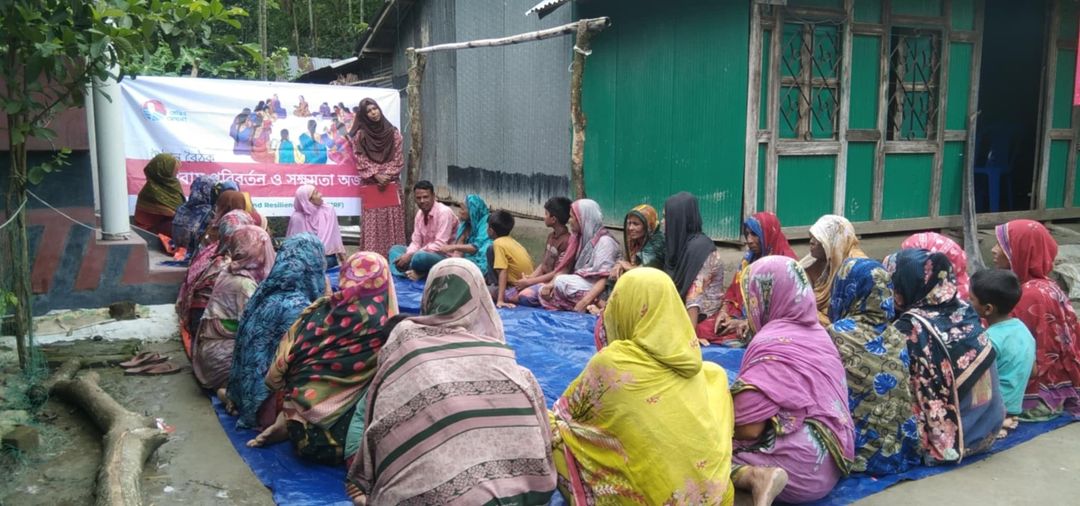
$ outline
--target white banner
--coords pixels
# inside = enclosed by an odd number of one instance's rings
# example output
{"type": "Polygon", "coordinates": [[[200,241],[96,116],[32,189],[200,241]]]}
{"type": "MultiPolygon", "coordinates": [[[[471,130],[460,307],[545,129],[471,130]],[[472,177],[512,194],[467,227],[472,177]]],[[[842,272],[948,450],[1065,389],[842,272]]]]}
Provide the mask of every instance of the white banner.
{"type": "Polygon", "coordinates": [[[232,180],[252,196],[253,204],[262,215],[287,216],[292,213],[292,198],[298,185],[313,183],[342,216],[359,215],[362,205],[369,208],[392,204],[389,196],[362,182],[358,175],[351,144],[346,135],[352,120],[352,108],[365,98],[376,100],[389,122],[400,128],[400,96],[392,89],[268,82],[166,77],[140,77],[121,81],[130,213],[134,213],[135,197],[145,181],[142,168],[155,154],[170,152],[182,162],[178,175],[186,190],[195,176],[212,173],[220,180],[232,180]]]}

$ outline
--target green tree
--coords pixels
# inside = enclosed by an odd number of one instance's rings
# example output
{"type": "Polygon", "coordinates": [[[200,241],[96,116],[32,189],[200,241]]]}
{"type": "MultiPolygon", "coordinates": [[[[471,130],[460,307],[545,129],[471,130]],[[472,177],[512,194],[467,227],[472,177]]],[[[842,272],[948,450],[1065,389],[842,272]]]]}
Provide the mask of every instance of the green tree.
{"type": "Polygon", "coordinates": [[[85,88],[93,79],[104,80],[133,74],[162,46],[179,58],[183,51],[209,47],[237,47],[235,35],[220,32],[223,25],[237,30],[246,11],[240,7],[227,5],[220,0],[2,0],[0,4],[0,87],[0,109],[7,119],[10,148],[10,174],[6,205],[7,217],[16,217],[6,229],[7,261],[16,302],[14,319],[20,363],[27,367],[32,310],[25,209],[26,188],[57,167],[50,163],[28,168],[26,142],[31,137],[52,140],[57,136],[48,126],[50,120],[58,111],[81,104],[85,88]],[[121,75],[110,75],[117,63],[121,75]]]}

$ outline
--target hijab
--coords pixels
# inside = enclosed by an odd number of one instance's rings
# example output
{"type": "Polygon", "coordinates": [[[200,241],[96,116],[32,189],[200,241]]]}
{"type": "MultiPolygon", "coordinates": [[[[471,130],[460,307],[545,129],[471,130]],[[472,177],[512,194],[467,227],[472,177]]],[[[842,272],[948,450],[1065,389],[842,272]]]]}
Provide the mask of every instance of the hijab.
{"type": "Polygon", "coordinates": [[[457,329],[471,335],[492,339],[505,344],[503,325],[486,286],[483,275],[475,264],[460,258],[449,258],[438,263],[430,272],[421,300],[421,316],[409,318],[411,322],[422,325],[447,329],[457,329]]]}
{"type": "MultiPolygon", "coordinates": [[[[866,257],[859,247],[859,240],[851,223],[845,217],[834,215],[823,215],[810,229],[810,234],[821,244],[826,256],[826,265],[817,279],[813,281],[817,307],[823,321],[828,313],[835,275],[843,263],[849,258],[862,258],[866,257]]],[[[817,261],[810,254],[799,261],[804,268],[808,267],[817,261]]]]}
{"type": "Polygon", "coordinates": [[[950,260],[957,283],[958,295],[962,300],[969,300],[970,281],[967,271],[967,257],[962,247],[946,236],[932,232],[925,232],[910,236],[901,245],[901,249],[926,249],[932,252],[938,252],[943,254],[950,260]]]}
{"type": "Polygon", "coordinates": [[[1048,230],[1041,223],[1031,220],[1011,220],[1007,224],[998,225],[995,230],[998,242],[1009,260],[1011,268],[1022,284],[1034,279],[1048,279],[1058,252],[1058,245],[1048,230]]]}
{"type": "MultiPolygon", "coordinates": [[[[775,405],[759,407],[763,411],[775,411],[777,407],[785,414],[782,421],[785,429],[797,430],[804,422],[825,427],[835,439],[835,445],[826,445],[842,471],[847,472],[854,457],[854,424],[849,414],[845,372],[839,354],[828,334],[818,321],[815,297],[811,284],[799,263],[793,259],[781,256],[766,256],[752,263],[742,273],[742,288],[748,322],[753,335],[743,359],[733,391],[749,388],[757,389],[775,405]]],[[[754,419],[757,413],[736,413],[736,424],[741,419],[754,419]]]]}
{"type": "Polygon", "coordinates": [[[477,251],[471,254],[465,255],[466,259],[473,262],[480,268],[481,272],[487,272],[488,268],[487,261],[487,251],[492,246],[492,241],[488,234],[488,228],[489,208],[482,198],[477,195],[468,194],[465,203],[469,216],[469,221],[460,223],[454,238],[459,240],[468,233],[465,242],[475,247],[477,251]]]}
{"type": "Polygon", "coordinates": [[[377,353],[384,343],[373,336],[390,318],[398,313],[396,294],[387,260],[377,253],[360,251],[349,257],[341,269],[340,290],[330,296],[321,298],[305,310],[289,331],[286,355],[279,349],[278,360],[285,363],[284,391],[288,399],[296,404],[305,419],[325,429],[330,427],[347,411],[355,408],[355,399],[376,372],[377,353]]]}
{"type": "Polygon", "coordinates": [[[756,254],[750,251],[745,254],[744,259],[746,266],[761,257],[773,255],[786,256],[793,259],[797,258],[782,230],[781,224],[776,215],[770,212],[760,212],[752,215],[745,220],[743,224],[745,230],[757,237],[760,245],[760,252],[756,254]]]}
{"type": "Polygon", "coordinates": [[[395,136],[397,129],[389,121],[376,101],[370,98],[365,98],[359,103],[360,113],[354,119],[353,135],[359,132],[359,142],[357,148],[357,152],[362,154],[376,164],[386,163],[393,157],[395,148],[395,136]],[[377,122],[370,120],[367,115],[367,108],[373,105],[380,111],[380,118],[377,122]]]}
{"type": "Polygon", "coordinates": [[[173,216],[178,208],[183,204],[185,200],[181,184],[175,175],[181,163],[173,155],[166,153],[161,153],[152,158],[143,169],[146,181],[138,195],[136,207],[147,212],[169,216],[173,216]]]}
{"type": "Polygon", "coordinates": [[[240,227],[223,241],[227,252],[231,260],[226,267],[227,271],[234,275],[249,277],[257,282],[261,282],[269,275],[275,260],[275,252],[273,248],[272,240],[268,233],[260,227],[253,225],[245,225],[240,227]]]}
{"type": "Polygon", "coordinates": [[[192,182],[189,199],[178,208],[173,219],[173,232],[172,237],[174,244],[178,247],[185,247],[189,253],[194,252],[205,230],[205,225],[210,217],[213,210],[212,191],[217,179],[212,176],[200,175],[192,182]]]}
{"type": "Polygon", "coordinates": [[[337,221],[337,217],[332,205],[325,202],[318,206],[311,201],[311,197],[317,189],[312,185],[306,184],[298,187],[294,200],[294,211],[289,220],[286,236],[290,236],[302,233],[311,233],[317,236],[323,244],[327,254],[345,253],[344,247],[337,221]]]}
{"type": "Polygon", "coordinates": [[[635,265],[658,266],[663,264],[663,257],[664,237],[659,228],[659,217],[657,211],[651,206],[644,203],[633,208],[626,216],[624,220],[624,258],[635,265]],[[641,239],[634,241],[629,238],[629,221],[632,216],[644,224],[644,233],[641,239]],[[635,261],[640,256],[640,262],[635,261]]]}
{"type": "Polygon", "coordinates": [[[664,209],[665,231],[665,255],[664,270],[673,279],[681,297],[685,298],[706,260],[716,249],[715,245],[702,231],[702,220],[696,197],[687,192],[680,192],[668,198],[664,209]]]}
{"type": "Polygon", "coordinates": [[[264,380],[281,338],[285,335],[304,309],[323,294],[325,285],[325,261],[322,243],[314,235],[305,233],[286,238],[268,276],[258,287],[248,302],[239,323],[231,371],[227,390],[239,413],[237,423],[238,427],[253,428],[258,426],[257,415],[260,407],[270,394],[264,380]]]}

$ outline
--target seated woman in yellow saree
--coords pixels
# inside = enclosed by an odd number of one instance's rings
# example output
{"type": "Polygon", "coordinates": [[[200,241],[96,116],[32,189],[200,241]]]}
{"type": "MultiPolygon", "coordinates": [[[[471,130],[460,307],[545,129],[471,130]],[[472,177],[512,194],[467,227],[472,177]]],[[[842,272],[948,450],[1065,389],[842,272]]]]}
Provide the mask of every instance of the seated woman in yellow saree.
{"type": "Polygon", "coordinates": [[[702,361],[698,340],[674,283],[663,271],[651,268],[636,268],[624,274],[616,284],[603,317],[609,344],[597,353],[554,406],[551,414],[554,452],[560,491],[570,504],[632,503],[651,504],[733,504],[734,494],[730,479],[734,418],[726,374],[720,366],[702,361]]]}

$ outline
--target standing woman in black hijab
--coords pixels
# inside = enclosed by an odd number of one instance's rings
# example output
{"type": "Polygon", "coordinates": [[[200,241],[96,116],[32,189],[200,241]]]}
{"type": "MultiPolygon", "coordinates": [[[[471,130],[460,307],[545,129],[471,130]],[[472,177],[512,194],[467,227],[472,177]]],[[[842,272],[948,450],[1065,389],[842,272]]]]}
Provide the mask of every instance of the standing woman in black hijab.
{"type": "MultiPolygon", "coordinates": [[[[696,197],[687,192],[680,192],[668,198],[664,205],[665,239],[666,253],[664,270],[673,280],[684,302],[707,259],[717,249],[712,241],[702,231],[702,219],[696,197]]],[[[691,310],[690,315],[696,325],[697,311],[691,310]]]]}
{"type": "Polygon", "coordinates": [[[359,104],[359,113],[354,117],[350,132],[357,163],[358,171],[364,185],[377,185],[380,191],[398,191],[397,205],[378,208],[365,208],[361,216],[362,224],[361,250],[375,252],[387,257],[390,247],[396,244],[405,244],[405,225],[400,184],[400,174],[404,165],[402,145],[404,141],[399,130],[384,116],[380,106],[372,99],[366,98],[359,104]]]}

